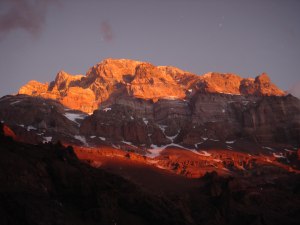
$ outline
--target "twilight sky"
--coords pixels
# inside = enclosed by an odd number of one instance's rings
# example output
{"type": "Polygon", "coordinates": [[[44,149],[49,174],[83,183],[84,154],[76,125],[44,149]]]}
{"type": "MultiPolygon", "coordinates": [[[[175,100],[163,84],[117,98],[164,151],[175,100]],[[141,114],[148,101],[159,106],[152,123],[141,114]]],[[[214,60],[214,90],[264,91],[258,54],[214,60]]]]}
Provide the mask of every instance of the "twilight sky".
{"type": "Polygon", "coordinates": [[[150,62],[156,65],[172,65],[197,74],[202,74],[210,71],[235,73],[243,77],[254,77],[263,72],[267,72],[274,83],[284,90],[292,89],[300,91],[300,0],[147,0],[11,0],[0,0],[0,96],[7,94],[16,93],[19,88],[30,80],[36,80],[43,82],[54,80],[57,72],[62,69],[69,73],[76,74],[84,74],[90,67],[106,58],[127,58],[150,62]]]}

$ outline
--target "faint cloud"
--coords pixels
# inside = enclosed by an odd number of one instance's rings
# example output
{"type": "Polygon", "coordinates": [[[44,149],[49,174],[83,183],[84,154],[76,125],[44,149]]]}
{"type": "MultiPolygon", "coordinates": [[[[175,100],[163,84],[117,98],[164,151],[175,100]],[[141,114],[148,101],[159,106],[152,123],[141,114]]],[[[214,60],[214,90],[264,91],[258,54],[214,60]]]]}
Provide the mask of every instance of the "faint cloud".
{"type": "Polygon", "coordinates": [[[54,3],[59,3],[59,0],[0,0],[0,8],[2,9],[0,12],[0,38],[2,38],[7,34],[12,31],[18,29],[22,29],[26,31],[32,35],[36,37],[40,34],[44,25],[47,11],[49,6],[54,3]]]}
{"type": "Polygon", "coordinates": [[[112,30],[111,24],[107,21],[103,21],[101,24],[101,39],[104,41],[109,42],[113,41],[114,38],[114,34],[112,30]]]}

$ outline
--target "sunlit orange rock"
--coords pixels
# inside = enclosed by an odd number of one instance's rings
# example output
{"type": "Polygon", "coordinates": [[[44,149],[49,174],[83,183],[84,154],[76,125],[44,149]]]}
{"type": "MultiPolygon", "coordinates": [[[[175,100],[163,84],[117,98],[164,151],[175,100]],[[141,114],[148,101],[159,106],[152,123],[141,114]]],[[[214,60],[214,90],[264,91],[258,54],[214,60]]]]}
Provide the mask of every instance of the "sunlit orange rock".
{"type": "Polygon", "coordinates": [[[172,77],[167,74],[162,74],[158,68],[152,65],[147,63],[143,63],[136,67],[135,76],[131,84],[128,88],[129,94],[139,98],[146,99],[172,98],[176,99],[186,97],[181,87],[179,87],[172,77]]]}
{"type": "Polygon", "coordinates": [[[14,139],[12,140],[18,141],[18,139],[16,135],[11,129],[11,128],[4,124],[3,127],[3,131],[4,135],[10,137],[14,139]]]}
{"type": "Polygon", "coordinates": [[[34,80],[31,80],[25,85],[20,88],[18,93],[20,94],[24,94],[34,96],[42,95],[48,91],[48,86],[50,86],[46,83],[44,84],[34,80]]]}
{"type": "Polygon", "coordinates": [[[156,102],[160,99],[183,99],[188,98],[197,92],[208,93],[224,93],[222,94],[269,96],[274,95],[281,96],[285,94],[284,92],[272,84],[268,76],[264,73],[254,79],[248,78],[244,79],[235,74],[210,72],[202,76],[198,76],[189,72],[170,66],[155,66],[149,63],[125,59],[107,59],[89,69],[85,76],[81,75],[74,76],[63,71],[59,71],[54,82],[42,84],[36,81],[31,81],[19,89],[19,94],[24,94],[46,98],[56,99],[66,106],[75,109],[90,113],[106,102],[113,102],[117,99],[126,97],[130,97],[149,100],[156,102]]]}

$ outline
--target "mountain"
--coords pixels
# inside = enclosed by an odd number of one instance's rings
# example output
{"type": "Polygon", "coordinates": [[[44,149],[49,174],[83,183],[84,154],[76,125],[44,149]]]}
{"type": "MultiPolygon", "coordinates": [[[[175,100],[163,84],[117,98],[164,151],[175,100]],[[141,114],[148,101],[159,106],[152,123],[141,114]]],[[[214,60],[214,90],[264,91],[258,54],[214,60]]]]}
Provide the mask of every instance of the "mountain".
{"type": "Polygon", "coordinates": [[[11,131],[10,135],[18,141],[35,144],[46,142],[55,143],[59,141],[66,145],[74,146],[76,155],[97,165],[97,154],[119,156],[165,169],[188,177],[201,177],[208,171],[216,170],[219,174],[256,168],[265,163],[279,166],[289,171],[296,171],[300,168],[297,156],[300,143],[300,100],[292,95],[286,95],[272,83],[265,73],[253,79],[245,79],[233,74],[210,73],[200,76],[169,66],[154,66],[148,63],[122,59],[107,59],[88,70],[85,76],[80,75],[72,76],[62,71],[58,73],[55,80],[49,84],[43,84],[33,81],[20,88],[19,94],[14,96],[5,96],[0,99],[0,118],[11,131]]]}
{"type": "Polygon", "coordinates": [[[265,72],[255,78],[242,78],[234,74],[210,73],[200,76],[169,66],[156,66],[143,62],[121,59],[107,59],[89,69],[86,75],[71,75],[61,70],[53,82],[43,84],[33,80],[21,87],[17,95],[8,95],[0,98],[0,206],[1,224],[218,224],[299,224],[300,150],[300,100],[276,87],[265,72]]]}
{"type": "MultiPolygon", "coordinates": [[[[84,113],[93,114],[83,120],[77,133],[85,137],[93,136],[102,137],[112,142],[121,141],[131,142],[135,145],[165,145],[175,143],[180,143],[190,147],[207,139],[227,141],[246,138],[252,141],[268,145],[272,143],[282,143],[299,144],[299,100],[291,96],[285,96],[283,91],[276,87],[265,73],[253,79],[245,79],[233,74],[209,73],[202,76],[198,76],[171,66],[154,66],[148,63],[122,59],[107,59],[89,69],[85,76],[80,75],[72,76],[62,71],[58,73],[55,80],[49,84],[43,84],[33,81],[20,88],[19,93],[46,99],[54,99],[61,103],[64,107],[84,113]]],[[[41,126],[35,122],[32,126],[41,126]]],[[[62,106],[59,112],[63,113],[62,106]]]]}
{"type": "MultiPolygon", "coordinates": [[[[171,144],[180,142],[187,146],[193,146],[204,139],[227,140],[235,140],[243,137],[255,142],[268,144],[276,142],[299,144],[299,101],[291,96],[287,96],[270,81],[268,75],[264,73],[254,79],[245,79],[233,74],[210,73],[200,76],[169,66],[162,66],[156,67],[148,63],[122,59],[107,59],[89,69],[85,76],[79,75],[73,76],[62,71],[58,73],[55,80],[49,84],[43,84],[33,81],[20,88],[19,93],[31,96],[57,100],[65,107],[71,110],[78,110],[84,113],[93,114],[80,123],[80,128],[77,133],[85,137],[90,136],[102,137],[113,142],[118,141],[124,141],[131,142],[135,145],[145,144],[146,146],[171,144]],[[221,127],[227,127],[226,131],[221,127]]],[[[35,122],[32,126],[41,126],[35,122]]],[[[63,113],[62,106],[59,112],[63,113]]]]}

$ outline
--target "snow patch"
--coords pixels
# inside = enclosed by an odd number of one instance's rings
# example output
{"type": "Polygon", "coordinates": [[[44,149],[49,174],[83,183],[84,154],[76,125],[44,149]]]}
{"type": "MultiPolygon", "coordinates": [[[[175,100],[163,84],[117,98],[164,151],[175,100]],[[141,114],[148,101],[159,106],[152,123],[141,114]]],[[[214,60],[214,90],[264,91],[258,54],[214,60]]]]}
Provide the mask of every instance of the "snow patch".
{"type": "Polygon", "coordinates": [[[17,104],[21,102],[21,100],[17,100],[19,101],[15,101],[11,103],[10,104],[10,105],[14,105],[17,104]]]}
{"type": "Polygon", "coordinates": [[[198,148],[198,145],[200,145],[204,142],[199,142],[193,145],[196,147],[194,148],[198,148]]]}
{"type": "Polygon", "coordinates": [[[105,108],[101,111],[105,111],[106,112],[111,110],[111,108],[105,108]]]}
{"type": "Polygon", "coordinates": [[[148,125],[148,120],[145,118],[143,118],[143,122],[147,125],[148,125]]]}
{"type": "Polygon", "coordinates": [[[151,158],[154,158],[160,155],[160,154],[164,149],[168,147],[168,145],[163,146],[159,147],[157,145],[151,144],[150,148],[152,149],[148,149],[148,152],[150,152],[145,155],[149,157],[151,158]]]}
{"type": "Polygon", "coordinates": [[[148,152],[151,152],[145,155],[151,158],[154,158],[160,155],[161,152],[168,147],[176,147],[191,151],[192,152],[196,154],[201,155],[199,152],[194,149],[187,148],[177,144],[171,143],[173,144],[170,144],[158,147],[157,145],[151,144],[150,148],[152,149],[148,149],[148,152]]]}
{"type": "Polygon", "coordinates": [[[222,160],[218,159],[213,159],[213,161],[218,162],[224,162],[222,160]]]}
{"type": "Polygon", "coordinates": [[[159,125],[159,127],[162,131],[164,134],[167,127],[166,125],[159,125]]]}
{"type": "Polygon", "coordinates": [[[267,149],[273,151],[274,151],[274,149],[270,147],[263,146],[262,148],[267,149]]]}
{"type": "Polygon", "coordinates": [[[288,149],[284,149],[285,151],[290,153],[294,153],[294,151],[288,149]]]}
{"type": "Polygon", "coordinates": [[[99,137],[100,140],[105,141],[107,139],[104,137],[99,137]]]}
{"type": "Polygon", "coordinates": [[[224,143],[228,144],[232,144],[236,142],[236,140],[231,140],[233,141],[227,141],[224,143]]]}
{"type": "Polygon", "coordinates": [[[134,120],[134,117],[132,116],[130,116],[131,120],[134,120]]]}
{"type": "Polygon", "coordinates": [[[205,141],[209,139],[206,137],[200,137],[205,141]]]}
{"type": "Polygon", "coordinates": [[[123,143],[131,146],[136,147],[132,142],[122,141],[123,143]]]}
{"type": "Polygon", "coordinates": [[[276,158],[287,158],[284,156],[283,155],[282,153],[278,153],[280,154],[273,153],[273,156],[276,158]]]}
{"type": "Polygon", "coordinates": [[[113,143],[112,147],[114,147],[116,149],[120,149],[120,146],[114,145],[113,143]]]}
{"type": "Polygon", "coordinates": [[[43,143],[51,142],[52,141],[52,137],[50,136],[48,137],[44,137],[44,139],[43,143]]]}
{"type": "Polygon", "coordinates": [[[90,136],[91,139],[92,137],[92,139],[96,137],[97,136],[90,136]]]}
{"type": "Polygon", "coordinates": [[[213,139],[209,139],[212,141],[217,142],[221,140],[213,139]]]}
{"type": "Polygon", "coordinates": [[[212,155],[206,151],[200,151],[203,153],[199,153],[199,155],[208,157],[212,155]]]}
{"type": "Polygon", "coordinates": [[[79,125],[80,124],[76,121],[79,119],[79,120],[83,120],[86,116],[82,114],[74,113],[65,113],[64,115],[65,117],[79,125]]]}
{"type": "Polygon", "coordinates": [[[168,139],[172,141],[172,144],[174,142],[175,138],[179,135],[180,131],[179,129],[177,132],[178,133],[172,136],[166,136],[168,139]]]}
{"type": "Polygon", "coordinates": [[[75,134],[74,138],[80,141],[85,145],[88,146],[88,142],[87,144],[86,139],[84,136],[76,135],[75,134]]]}
{"type": "Polygon", "coordinates": [[[27,131],[36,130],[38,129],[34,127],[30,125],[30,126],[27,127],[27,131]]]}

